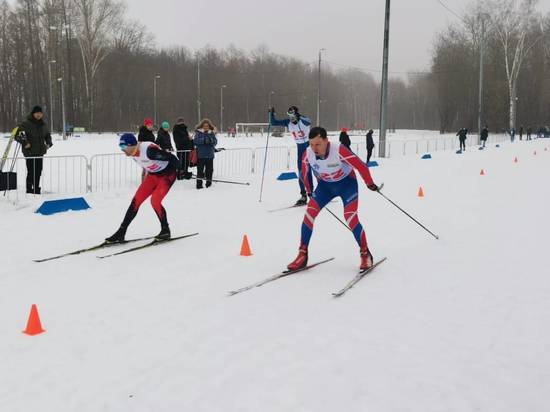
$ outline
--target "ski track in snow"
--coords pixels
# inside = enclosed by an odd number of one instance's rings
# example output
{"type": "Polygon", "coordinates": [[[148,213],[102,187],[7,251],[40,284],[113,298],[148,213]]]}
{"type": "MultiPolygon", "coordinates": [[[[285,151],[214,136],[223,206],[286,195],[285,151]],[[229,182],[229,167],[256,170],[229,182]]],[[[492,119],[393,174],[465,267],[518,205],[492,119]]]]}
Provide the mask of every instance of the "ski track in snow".
{"type": "MultiPolygon", "coordinates": [[[[385,182],[384,193],[437,234],[441,240],[433,239],[376,193],[371,192],[360,182],[360,217],[375,259],[387,255],[389,260],[362,280],[342,298],[331,297],[357,273],[360,258],[352,235],[325,211],[318,216],[310,248],[311,262],[334,256],[334,261],[232,297],[226,293],[276,273],[295,257],[304,209],[266,212],[297,200],[297,181],[277,182],[275,173],[267,174],[263,203],[258,202],[260,176],[249,176],[251,187],[216,184],[209,190],[195,191],[191,181],[177,182],[165,202],[173,235],[198,232],[199,236],[104,260],[97,259],[98,251],[39,264],[31,260],[97,244],[118,227],[134,191],[87,194],[92,209],[46,217],[32,213],[39,201],[26,198],[17,208],[0,201],[3,264],[0,269],[0,411],[277,411],[462,412],[466,411],[547,412],[550,387],[550,272],[548,268],[550,175],[550,139],[488,147],[485,151],[470,149],[463,155],[437,152],[432,160],[420,160],[418,156],[383,159],[379,168],[370,169],[377,183],[385,182]],[[37,303],[46,334],[30,337],[22,333],[31,304],[37,303]],[[239,257],[240,242],[244,233],[248,234],[254,256],[239,257]],[[418,186],[423,186],[426,197],[417,198],[418,186]]],[[[148,236],[158,232],[158,223],[149,203],[144,203],[127,236],[148,236]]],[[[328,205],[341,217],[340,202],[328,205]]],[[[81,152],[93,143],[80,141],[81,152]]]]}

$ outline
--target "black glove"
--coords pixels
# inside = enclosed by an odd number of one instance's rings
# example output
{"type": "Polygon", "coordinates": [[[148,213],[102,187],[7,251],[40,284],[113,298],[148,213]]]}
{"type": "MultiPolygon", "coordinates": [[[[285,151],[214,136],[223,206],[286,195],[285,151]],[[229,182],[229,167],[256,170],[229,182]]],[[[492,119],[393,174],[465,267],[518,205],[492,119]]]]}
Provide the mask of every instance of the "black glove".
{"type": "Polygon", "coordinates": [[[371,191],[379,191],[379,187],[375,184],[374,183],[367,186],[371,191]]]}

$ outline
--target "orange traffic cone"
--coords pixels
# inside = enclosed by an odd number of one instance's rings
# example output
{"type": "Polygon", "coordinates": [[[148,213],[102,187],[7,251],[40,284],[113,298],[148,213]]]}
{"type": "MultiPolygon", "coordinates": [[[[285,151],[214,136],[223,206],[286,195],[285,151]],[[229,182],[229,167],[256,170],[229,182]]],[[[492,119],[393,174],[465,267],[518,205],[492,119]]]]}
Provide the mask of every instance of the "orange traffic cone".
{"type": "Polygon", "coordinates": [[[422,186],[420,186],[418,192],[418,197],[424,197],[424,192],[422,186]]]}
{"type": "Polygon", "coordinates": [[[247,235],[244,235],[243,237],[240,254],[242,256],[252,256],[251,248],[250,247],[247,235]]]}
{"type": "Polygon", "coordinates": [[[486,175],[485,174],[484,169],[481,169],[480,174],[482,176],[486,175]]]}
{"type": "Polygon", "coordinates": [[[24,333],[31,336],[37,335],[46,331],[42,327],[36,304],[33,304],[31,308],[30,314],[28,320],[26,328],[23,332],[24,333]]]}

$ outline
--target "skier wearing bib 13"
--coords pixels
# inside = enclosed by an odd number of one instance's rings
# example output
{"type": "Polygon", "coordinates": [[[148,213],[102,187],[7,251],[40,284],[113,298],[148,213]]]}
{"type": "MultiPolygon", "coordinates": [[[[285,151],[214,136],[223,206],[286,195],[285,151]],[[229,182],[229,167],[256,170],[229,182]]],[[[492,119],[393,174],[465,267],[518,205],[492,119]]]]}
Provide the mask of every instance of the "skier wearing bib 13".
{"type": "Polygon", "coordinates": [[[298,257],[286,267],[293,271],[307,266],[308,256],[308,247],[312,234],[315,219],[323,208],[335,197],[340,197],[344,205],[344,217],[360,248],[360,270],[369,269],[373,264],[373,256],[369,250],[364,230],[358,218],[358,207],[359,203],[357,178],[354,169],[358,171],[368,188],[373,191],[378,191],[379,187],[374,183],[369,170],[365,163],[350,150],[343,145],[336,143],[332,143],[328,140],[326,130],[321,127],[313,127],[309,134],[309,145],[302,158],[301,173],[305,183],[305,188],[310,198],[301,228],[301,240],[298,257]],[[311,169],[319,182],[314,192],[307,179],[305,178],[311,169]]]}
{"type": "Polygon", "coordinates": [[[124,242],[127,229],[130,224],[137,214],[142,203],[149,197],[151,197],[151,204],[161,224],[161,231],[155,238],[159,240],[165,240],[171,237],[166,211],[162,205],[162,201],[171,188],[176,178],[176,173],[179,162],[175,156],[168,152],[163,150],[153,142],[138,142],[135,136],[130,133],[125,133],[120,137],[119,146],[126,156],[130,157],[144,169],[146,173],[145,177],[136,192],[132,200],[119,229],[111,236],[105,239],[107,242],[112,243],[124,242]]]}
{"type": "MultiPolygon", "coordinates": [[[[294,204],[297,206],[302,206],[307,204],[307,194],[303,177],[300,172],[302,157],[309,145],[308,137],[311,126],[311,119],[300,114],[298,108],[295,106],[290,106],[287,113],[289,118],[279,120],[274,117],[275,113],[275,109],[272,106],[269,110],[269,118],[271,126],[282,126],[287,127],[289,131],[292,135],[297,145],[298,152],[297,159],[299,179],[299,183],[301,195],[300,199],[294,204]]],[[[309,187],[313,187],[312,175],[310,170],[306,176],[309,187]]]]}

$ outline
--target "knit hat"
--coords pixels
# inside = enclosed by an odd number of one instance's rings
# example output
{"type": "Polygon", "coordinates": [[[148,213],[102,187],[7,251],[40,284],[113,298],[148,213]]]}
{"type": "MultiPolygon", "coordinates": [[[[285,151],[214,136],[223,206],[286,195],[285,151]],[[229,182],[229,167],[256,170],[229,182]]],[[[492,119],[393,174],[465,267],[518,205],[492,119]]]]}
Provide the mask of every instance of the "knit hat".
{"type": "Polygon", "coordinates": [[[164,129],[168,130],[170,127],[169,123],[167,121],[163,121],[161,125],[163,129],[164,129]]]}
{"type": "Polygon", "coordinates": [[[128,146],[136,146],[137,144],[137,140],[134,134],[130,133],[125,133],[120,137],[119,144],[120,148],[123,149],[128,146]]]}
{"type": "Polygon", "coordinates": [[[35,106],[34,106],[31,112],[31,114],[39,113],[43,113],[43,111],[41,107],[37,105],[35,106]]]}
{"type": "Polygon", "coordinates": [[[146,126],[152,125],[151,126],[154,124],[154,123],[152,119],[148,118],[145,118],[143,124],[146,126]]]}
{"type": "Polygon", "coordinates": [[[341,132],[343,132],[347,133],[348,132],[348,128],[345,127],[341,129],[341,132]]]}

